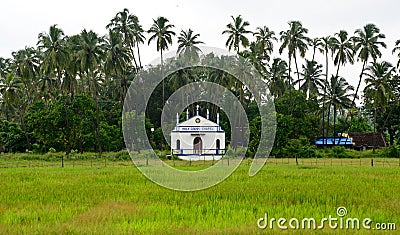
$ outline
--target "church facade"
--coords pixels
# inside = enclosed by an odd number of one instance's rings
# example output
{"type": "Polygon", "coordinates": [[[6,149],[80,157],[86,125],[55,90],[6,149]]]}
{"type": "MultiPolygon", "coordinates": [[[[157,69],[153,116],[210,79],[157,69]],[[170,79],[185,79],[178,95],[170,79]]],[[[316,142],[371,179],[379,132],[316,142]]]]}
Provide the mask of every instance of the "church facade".
{"type": "Polygon", "coordinates": [[[185,160],[220,160],[225,153],[225,131],[219,126],[219,114],[217,114],[217,122],[209,121],[209,113],[207,109],[207,119],[199,115],[199,106],[197,106],[196,115],[190,118],[187,113],[186,121],[179,123],[179,116],[177,113],[177,124],[171,133],[171,148],[172,154],[176,155],[179,158],[185,160]]]}

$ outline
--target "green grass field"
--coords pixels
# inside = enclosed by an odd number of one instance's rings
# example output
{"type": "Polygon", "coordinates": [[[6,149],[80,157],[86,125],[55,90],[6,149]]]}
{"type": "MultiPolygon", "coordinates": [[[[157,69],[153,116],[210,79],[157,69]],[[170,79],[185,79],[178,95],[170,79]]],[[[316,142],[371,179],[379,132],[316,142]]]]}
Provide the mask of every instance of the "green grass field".
{"type": "MultiPolygon", "coordinates": [[[[277,160],[274,165],[273,159],[255,177],[248,177],[248,164],[244,163],[227,180],[212,188],[195,192],[181,192],[165,189],[146,179],[135,167],[125,166],[101,166],[95,167],[79,166],[63,168],[0,168],[0,234],[193,234],[274,234],[281,232],[292,234],[313,234],[317,233],[332,234],[342,233],[353,234],[395,234],[400,232],[400,167],[340,166],[329,166],[329,158],[324,165],[294,166],[287,159],[277,160]],[[347,230],[331,229],[327,226],[321,230],[302,229],[298,230],[281,230],[276,227],[262,230],[257,227],[257,220],[267,212],[270,217],[281,218],[300,218],[312,217],[319,220],[330,215],[337,217],[336,210],[340,205],[348,209],[347,217],[372,218],[372,228],[375,223],[396,223],[397,230],[386,231],[368,230],[347,230]],[[283,164],[287,160],[289,165],[283,164]]],[[[184,166],[184,162],[180,162],[180,168],[190,170],[204,168],[200,161],[191,166],[184,166]]],[[[399,163],[397,158],[393,164],[399,163]]]]}

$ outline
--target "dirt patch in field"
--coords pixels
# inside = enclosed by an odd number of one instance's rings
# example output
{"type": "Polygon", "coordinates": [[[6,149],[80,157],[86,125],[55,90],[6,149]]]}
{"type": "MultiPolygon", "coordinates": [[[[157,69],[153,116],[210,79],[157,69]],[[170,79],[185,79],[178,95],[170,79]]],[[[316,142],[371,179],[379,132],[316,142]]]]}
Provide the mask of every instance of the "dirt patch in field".
{"type": "Polygon", "coordinates": [[[130,217],[133,217],[141,214],[141,211],[136,204],[131,202],[125,201],[105,201],[98,204],[87,211],[74,217],[72,220],[72,224],[79,224],[83,225],[88,224],[92,224],[105,223],[113,221],[117,221],[123,219],[129,220],[130,217]]]}

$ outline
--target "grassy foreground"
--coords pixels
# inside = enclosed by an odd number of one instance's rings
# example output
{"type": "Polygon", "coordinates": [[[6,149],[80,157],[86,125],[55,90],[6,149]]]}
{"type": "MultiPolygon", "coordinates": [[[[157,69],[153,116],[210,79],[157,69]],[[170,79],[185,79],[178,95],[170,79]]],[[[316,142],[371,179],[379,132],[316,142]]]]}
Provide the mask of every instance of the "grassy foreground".
{"type": "Polygon", "coordinates": [[[254,177],[247,176],[248,166],[242,165],[226,180],[220,184],[209,189],[195,192],[178,192],[162,188],[147,179],[134,167],[100,167],[0,169],[0,234],[182,234],[275,234],[279,232],[308,234],[323,233],[394,234],[400,232],[400,167],[332,166],[319,167],[267,166],[254,177]],[[396,231],[358,230],[334,230],[327,227],[322,230],[301,229],[300,231],[273,229],[266,228],[262,230],[257,227],[257,220],[267,212],[270,217],[299,218],[312,217],[319,220],[330,215],[337,217],[335,209],[344,205],[348,211],[348,217],[371,218],[373,223],[396,223],[396,231]]]}

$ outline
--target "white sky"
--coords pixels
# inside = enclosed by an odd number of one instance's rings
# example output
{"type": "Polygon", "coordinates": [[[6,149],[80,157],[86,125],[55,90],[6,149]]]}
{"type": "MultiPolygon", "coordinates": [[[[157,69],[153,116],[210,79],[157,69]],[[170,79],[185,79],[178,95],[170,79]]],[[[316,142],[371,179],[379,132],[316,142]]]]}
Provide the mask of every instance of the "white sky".
{"type": "MultiPolygon", "coordinates": [[[[220,34],[231,21],[230,16],[242,15],[244,19],[250,22],[249,30],[255,30],[256,27],[265,25],[279,34],[279,32],[288,28],[287,22],[291,20],[300,20],[309,31],[309,37],[319,37],[332,35],[342,29],[348,30],[350,37],[357,28],[361,28],[368,23],[375,23],[386,36],[387,49],[383,51],[385,59],[396,65],[397,59],[390,54],[395,41],[400,38],[400,32],[399,28],[400,18],[399,10],[400,2],[395,0],[301,0],[276,0],[272,1],[264,0],[244,1],[230,0],[204,0],[200,1],[186,0],[153,1],[123,0],[96,0],[79,0],[60,1],[36,0],[32,1],[16,0],[2,0],[0,8],[0,57],[10,57],[11,52],[30,46],[36,45],[39,32],[48,31],[49,25],[58,24],[64,31],[68,35],[80,33],[83,28],[91,29],[102,35],[107,33],[105,27],[110,21],[113,16],[124,8],[128,8],[130,12],[138,16],[141,23],[146,30],[151,26],[153,17],[166,16],[175,27],[177,35],[181,29],[193,29],[196,33],[200,33],[200,39],[208,46],[224,48],[227,36],[220,34]]],[[[356,86],[361,68],[360,63],[342,69],[342,75],[352,84],[356,86]]],[[[159,56],[153,41],[149,46],[145,45],[141,46],[142,56],[142,62],[148,63],[159,56]]],[[[324,64],[323,57],[318,56],[317,60],[324,64]]],[[[176,39],[171,49],[176,50],[176,39]]],[[[286,52],[281,56],[286,60],[286,52]]],[[[305,61],[299,60],[300,65],[305,61]]],[[[306,55],[310,59],[312,55],[306,55]]]]}

